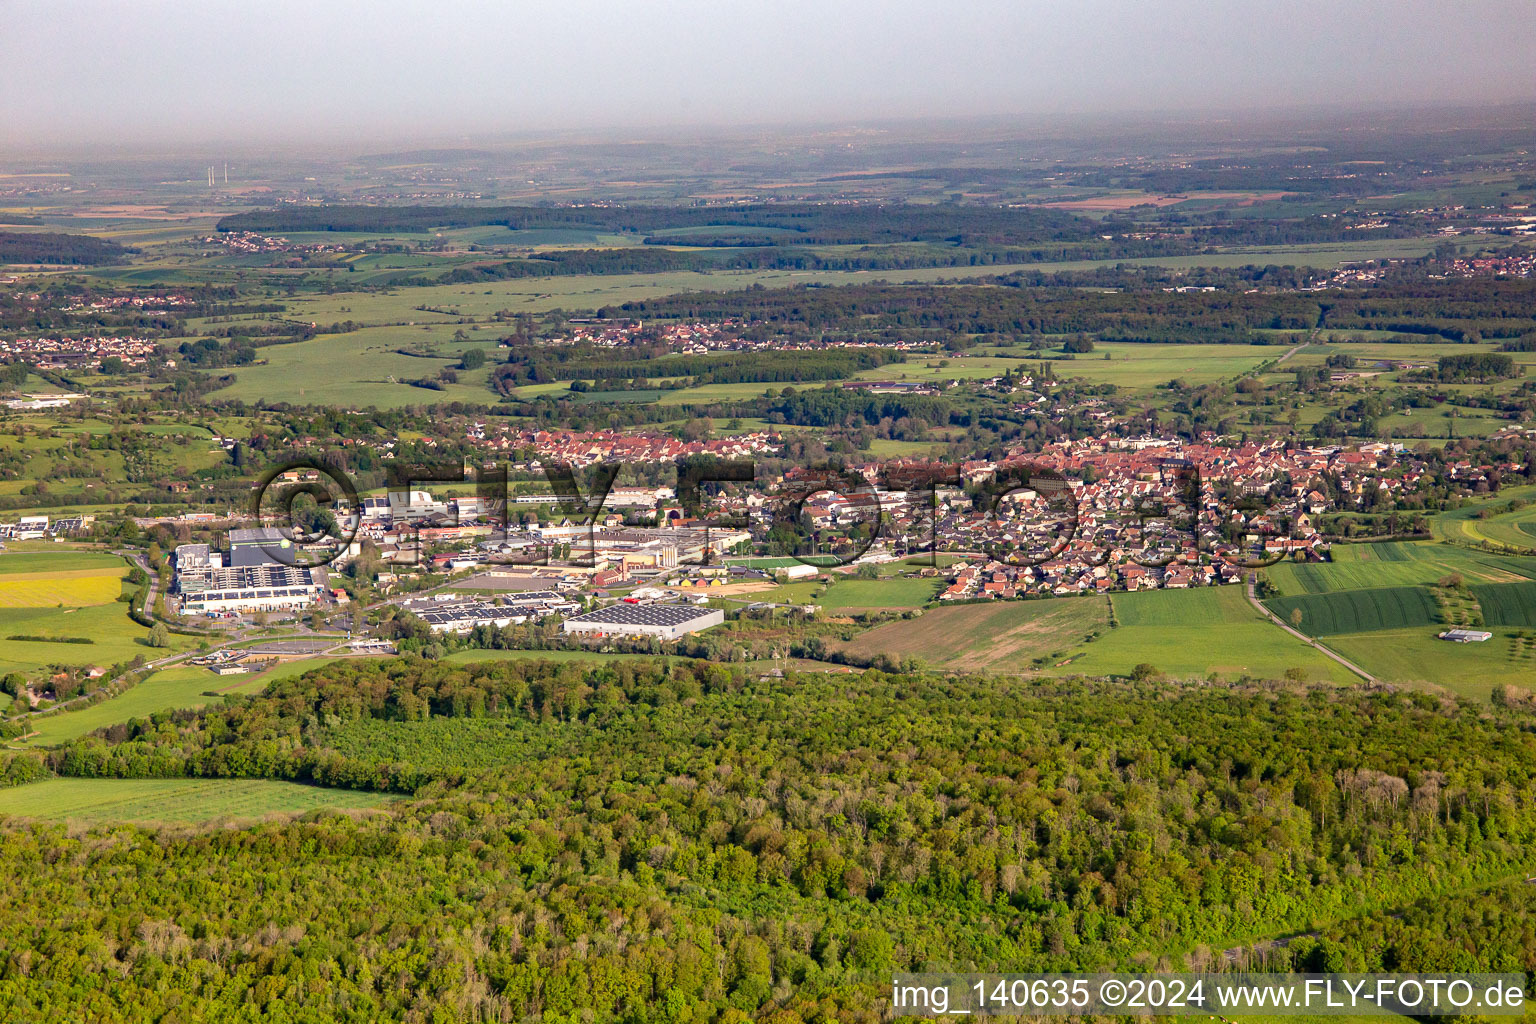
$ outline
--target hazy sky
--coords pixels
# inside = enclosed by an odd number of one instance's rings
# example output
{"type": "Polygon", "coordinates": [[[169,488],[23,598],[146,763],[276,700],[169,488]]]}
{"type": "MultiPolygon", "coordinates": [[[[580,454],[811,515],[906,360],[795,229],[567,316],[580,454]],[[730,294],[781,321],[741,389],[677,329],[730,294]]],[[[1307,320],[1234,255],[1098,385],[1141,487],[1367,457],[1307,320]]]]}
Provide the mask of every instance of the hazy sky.
{"type": "Polygon", "coordinates": [[[1536,99],[1536,9],[1531,0],[1271,0],[1264,2],[865,0],[544,0],[533,2],[264,0],[0,0],[0,145],[29,149],[94,141],[145,146],[235,138],[253,142],[451,135],[536,129],[850,120],[907,116],[1214,110],[1322,104],[1499,102],[1536,99]]]}

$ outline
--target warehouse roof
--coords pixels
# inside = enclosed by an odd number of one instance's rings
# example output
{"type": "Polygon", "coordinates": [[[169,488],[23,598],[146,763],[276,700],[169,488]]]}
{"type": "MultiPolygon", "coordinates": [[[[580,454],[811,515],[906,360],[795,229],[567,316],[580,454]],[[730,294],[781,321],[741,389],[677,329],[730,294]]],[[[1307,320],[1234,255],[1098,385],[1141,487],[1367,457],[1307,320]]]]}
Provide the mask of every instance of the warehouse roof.
{"type": "Polygon", "coordinates": [[[567,618],[567,623],[592,623],[597,624],[671,626],[679,625],[713,614],[715,609],[676,604],[618,604],[567,618]]]}

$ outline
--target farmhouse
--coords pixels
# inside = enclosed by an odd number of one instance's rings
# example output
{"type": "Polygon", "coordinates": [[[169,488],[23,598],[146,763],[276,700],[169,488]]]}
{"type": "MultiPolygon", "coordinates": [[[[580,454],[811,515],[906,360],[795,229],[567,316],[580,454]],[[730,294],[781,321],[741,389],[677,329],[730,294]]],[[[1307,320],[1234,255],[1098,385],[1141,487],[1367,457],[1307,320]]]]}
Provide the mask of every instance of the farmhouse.
{"type": "Polygon", "coordinates": [[[567,618],[562,627],[564,633],[599,637],[652,636],[665,640],[672,640],[724,623],[724,614],[722,610],[673,604],[619,604],[567,618]]]}

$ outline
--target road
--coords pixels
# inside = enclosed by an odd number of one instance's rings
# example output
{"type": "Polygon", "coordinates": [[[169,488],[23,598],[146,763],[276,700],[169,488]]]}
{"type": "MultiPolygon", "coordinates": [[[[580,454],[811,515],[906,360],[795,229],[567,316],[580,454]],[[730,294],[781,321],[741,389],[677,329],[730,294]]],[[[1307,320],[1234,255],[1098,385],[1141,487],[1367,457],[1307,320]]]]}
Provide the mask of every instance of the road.
{"type": "Polygon", "coordinates": [[[1245,586],[1248,600],[1258,611],[1288,633],[1317,650],[1320,653],[1333,660],[1368,682],[1377,682],[1376,678],[1357,665],[1323,645],[1315,639],[1304,634],[1285,622],[1258,599],[1256,593],[1256,574],[1250,573],[1247,578],[1245,586]]]}

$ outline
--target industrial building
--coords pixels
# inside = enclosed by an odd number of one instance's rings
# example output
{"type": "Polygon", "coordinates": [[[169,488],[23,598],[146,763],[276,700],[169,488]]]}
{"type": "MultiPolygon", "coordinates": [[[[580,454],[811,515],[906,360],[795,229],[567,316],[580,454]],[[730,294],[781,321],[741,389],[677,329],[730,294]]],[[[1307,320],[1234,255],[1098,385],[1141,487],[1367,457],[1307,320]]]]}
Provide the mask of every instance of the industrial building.
{"type": "Polygon", "coordinates": [[[620,603],[565,619],[563,633],[597,637],[653,636],[665,640],[672,640],[724,623],[724,612],[718,609],[675,604],[638,604],[620,603]]]}
{"type": "Polygon", "coordinates": [[[228,566],[238,568],[271,565],[293,565],[296,561],[293,542],[278,529],[270,527],[229,530],[228,537],[230,545],[228,566]]]}
{"type": "Polygon", "coordinates": [[[633,570],[664,570],[683,565],[698,565],[715,560],[736,546],[752,539],[749,531],[731,528],[683,528],[659,530],[630,528],[626,529],[594,531],[571,539],[571,549],[573,557],[618,564],[625,563],[633,570]]]}
{"type": "Polygon", "coordinates": [[[579,607],[562,594],[551,590],[518,594],[502,599],[497,603],[478,601],[442,605],[415,613],[435,632],[466,633],[482,625],[500,628],[512,623],[520,623],[564,610],[574,610],[579,607]]]}
{"type": "Polygon", "coordinates": [[[206,544],[178,546],[175,553],[177,571],[175,588],[181,599],[183,612],[189,614],[213,614],[293,611],[307,607],[319,598],[329,583],[325,569],[272,564],[220,566],[218,553],[210,553],[206,544]]]}

